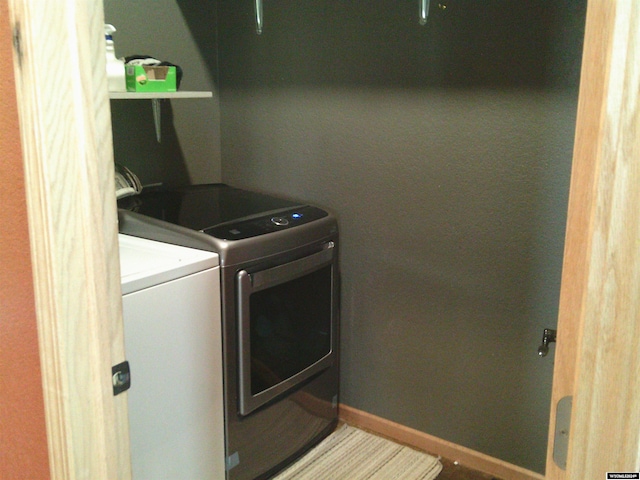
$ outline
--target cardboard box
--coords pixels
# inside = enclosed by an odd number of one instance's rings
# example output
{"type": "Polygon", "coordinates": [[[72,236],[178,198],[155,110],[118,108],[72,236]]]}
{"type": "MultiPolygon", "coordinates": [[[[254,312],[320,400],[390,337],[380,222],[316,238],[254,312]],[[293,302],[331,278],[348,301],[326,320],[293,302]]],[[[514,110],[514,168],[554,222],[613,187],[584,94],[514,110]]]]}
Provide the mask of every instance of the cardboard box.
{"type": "Polygon", "coordinates": [[[126,71],[126,83],[127,91],[132,92],[176,92],[176,67],[166,66],[147,66],[127,65],[125,69],[126,71]]]}

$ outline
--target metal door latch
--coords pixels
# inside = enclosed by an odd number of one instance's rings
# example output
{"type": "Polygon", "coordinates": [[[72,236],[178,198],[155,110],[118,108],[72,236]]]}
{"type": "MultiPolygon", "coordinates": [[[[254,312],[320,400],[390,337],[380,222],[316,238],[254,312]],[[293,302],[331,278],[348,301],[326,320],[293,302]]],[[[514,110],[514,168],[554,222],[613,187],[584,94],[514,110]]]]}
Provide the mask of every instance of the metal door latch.
{"type": "Polygon", "coordinates": [[[557,331],[552,329],[544,329],[542,340],[542,344],[538,347],[538,355],[542,357],[546,356],[549,351],[549,344],[556,341],[557,331]]]}
{"type": "Polygon", "coordinates": [[[572,396],[567,396],[560,399],[557,405],[556,414],[556,421],[554,437],[553,454],[553,460],[561,469],[566,470],[567,464],[570,424],[572,408],[572,396]]]}

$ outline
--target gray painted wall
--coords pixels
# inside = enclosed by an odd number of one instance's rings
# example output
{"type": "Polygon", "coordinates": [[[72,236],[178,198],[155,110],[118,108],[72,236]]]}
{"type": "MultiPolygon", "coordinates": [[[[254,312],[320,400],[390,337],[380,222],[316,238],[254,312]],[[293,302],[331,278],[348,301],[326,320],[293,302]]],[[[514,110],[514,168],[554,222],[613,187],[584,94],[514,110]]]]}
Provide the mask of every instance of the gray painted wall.
{"type": "Polygon", "coordinates": [[[342,245],[342,402],[532,470],[544,471],[553,355],[538,359],[536,352],[544,328],[556,322],[585,5],[585,1],[453,0],[433,3],[427,27],[417,25],[418,2],[372,1],[265,1],[265,32],[255,36],[252,0],[138,0],[105,0],[105,19],[119,28],[115,37],[117,54],[147,53],[178,64],[185,69],[183,89],[214,90],[214,99],[165,101],[162,144],[156,144],[149,101],[112,101],[116,160],[129,166],[147,183],[199,183],[217,181],[305,200],[332,209],[339,216],[342,245]]]}
{"type": "Polygon", "coordinates": [[[150,100],[111,100],[113,122],[114,152],[116,161],[129,167],[139,176],[143,184],[162,183],[173,185],[192,183],[217,182],[221,181],[220,122],[219,101],[217,91],[216,7],[215,0],[184,1],[168,0],[104,0],[105,20],[117,28],[114,38],[117,57],[139,54],[147,55],[176,64],[183,68],[184,74],[180,90],[213,91],[213,99],[162,100],[162,142],[156,141],[151,104],[150,100]]]}
{"type": "Polygon", "coordinates": [[[536,352],[544,327],[555,327],[556,321],[585,7],[584,2],[454,0],[433,4],[427,27],[417,25],[418,2],[378,0],[372,2],[294,1],[265,2],[265,34],[255,35],[251,1],[219,0],[219,23],[222,177],[226,183],[301,199],[333,209],[339,217],[342,243],[342,401],[346,404],[538,472],[544,472],[553,354],[540,359],[536,352]]]}

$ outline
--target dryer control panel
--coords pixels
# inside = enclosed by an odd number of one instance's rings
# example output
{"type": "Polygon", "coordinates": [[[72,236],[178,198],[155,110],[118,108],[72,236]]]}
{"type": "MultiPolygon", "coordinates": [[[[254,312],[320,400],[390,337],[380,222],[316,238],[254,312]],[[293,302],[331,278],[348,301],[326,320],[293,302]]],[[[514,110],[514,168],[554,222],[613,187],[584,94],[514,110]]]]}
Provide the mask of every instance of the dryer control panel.
{"type": "Polygon", "coordinates": [[[231,222],[204,229],[203,232],[220,239],[227,240],[239,240],[253,237],[299,226],[322,218],[328,216],[327,212],[319,208],[311,206],[302,206],[286,211],[279,211],[272,214],[263,215],[258,217],[235,222],[231,222]]]}

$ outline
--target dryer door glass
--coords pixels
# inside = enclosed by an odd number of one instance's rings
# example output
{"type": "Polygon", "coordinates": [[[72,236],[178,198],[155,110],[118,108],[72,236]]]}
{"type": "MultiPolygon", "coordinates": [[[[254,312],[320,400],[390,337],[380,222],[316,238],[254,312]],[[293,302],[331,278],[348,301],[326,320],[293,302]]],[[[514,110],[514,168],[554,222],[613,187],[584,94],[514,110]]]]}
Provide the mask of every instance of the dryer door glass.
{"type": "Polygon", "coordinates": [[[328,266],[298,279],[252,294],[250,300],[251,394],[256,395],[278,384],[317,362],[331,351],[331,266],[328,266]]]}

